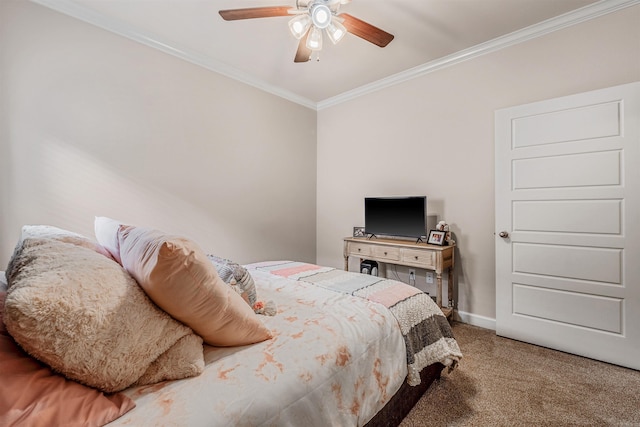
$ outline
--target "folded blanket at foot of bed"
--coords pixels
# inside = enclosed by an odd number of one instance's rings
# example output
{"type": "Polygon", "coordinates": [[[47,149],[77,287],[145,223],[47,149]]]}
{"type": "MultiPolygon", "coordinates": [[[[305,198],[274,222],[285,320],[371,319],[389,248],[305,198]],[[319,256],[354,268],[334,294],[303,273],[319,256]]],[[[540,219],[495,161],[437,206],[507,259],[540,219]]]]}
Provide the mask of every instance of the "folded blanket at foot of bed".
{"type": "Polygon", "coordinates": [[[257,270],[311,284],[330,290],[362,298],[383,305],[389,309],[397,320],[405,342],[408,369],[407,382],[413,386],[420,384],[420,373],[423,368],[437,362],[453,369],[462,356],[461,352],[445,316],[428,295],[416,288],[398,281],[300,262],[281,261],[257,263],[246,267],[250,270],[257,270]]]}

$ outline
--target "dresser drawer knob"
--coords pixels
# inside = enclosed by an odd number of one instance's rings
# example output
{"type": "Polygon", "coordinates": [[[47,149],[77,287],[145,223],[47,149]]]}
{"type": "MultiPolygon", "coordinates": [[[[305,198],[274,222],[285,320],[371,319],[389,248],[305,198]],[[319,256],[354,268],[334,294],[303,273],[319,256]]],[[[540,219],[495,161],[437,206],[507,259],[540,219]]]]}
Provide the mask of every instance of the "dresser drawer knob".
{"type": "Polygon", "coordinates": [[[418,256],[415,256],[415,260],[418,260],[418,256]]]}
{"type": "Polygon", "coordinates": [[[387,252],[384,252],[385,257],[387,254],[387,252]]]}
{"type": "Polygon", "coordinates": [[[359,253],[361,250],[361,248],[358,248],[359,253]]]}

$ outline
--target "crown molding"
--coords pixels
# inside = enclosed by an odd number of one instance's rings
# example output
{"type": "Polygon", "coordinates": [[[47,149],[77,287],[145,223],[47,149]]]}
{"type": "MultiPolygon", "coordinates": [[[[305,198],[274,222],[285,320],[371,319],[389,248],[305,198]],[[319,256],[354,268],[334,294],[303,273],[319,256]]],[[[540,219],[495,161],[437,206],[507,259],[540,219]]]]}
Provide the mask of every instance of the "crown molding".
{"type": "Polygon", "coordinates": [[[318,102],[316,110],[321,110],[350,100],[433,72],[514,45],[596,18],[640,3],[640,0],[602,0],[598,2],[511,33],[474,46],[396,74],[318,102]]]}
{"type": "Polygon", "coordinates": [[[511,46],[632,6],[640,4],[640,0],[603,0],[576,10],[463,50],[343,93],[317,103],[304,97],[265,82],[227,64],[177,45],[158,36],[137,30],[131,26],[98,13],[71,0],[29,0],[35,3],[86,22],[156,49],[212,71],[314,110],[321,110],[406,81],[423,76],[432,72],[511,46]]]}
{"type": "Polygon", "coordinates": [[[30,0],[34,3],[38,4],[88,23],[143,44],[220,74],[311,109],[315,110],[317,105],[315,102],[291,92],[267,83],[229,65],[225,63],[180,46],[159,36],[137,30],[131,26],[115,19],[107,17],[89,8],[83,6],[71,0],[30,0]]]}

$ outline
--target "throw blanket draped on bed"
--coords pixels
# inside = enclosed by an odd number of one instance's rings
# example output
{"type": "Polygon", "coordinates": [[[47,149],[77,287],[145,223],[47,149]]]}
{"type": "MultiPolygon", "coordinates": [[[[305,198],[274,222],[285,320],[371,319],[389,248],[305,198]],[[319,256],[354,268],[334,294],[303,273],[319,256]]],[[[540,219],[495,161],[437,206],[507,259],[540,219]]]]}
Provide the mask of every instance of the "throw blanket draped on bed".
{"type": "Polygon", "coordinates": [[[381,304],[388,308],[397,320],[405,342],[408,370],[407,381],[410,386],[420,385],[420,373],[423,368],[437,362],[453,369],[462,356],[446,318],[429,296],[418,289],[397,281],[300,262],[280,261],[254,264],[246,267],[279,276],[312,284],[330,290],[358,297],[381,304]]]}

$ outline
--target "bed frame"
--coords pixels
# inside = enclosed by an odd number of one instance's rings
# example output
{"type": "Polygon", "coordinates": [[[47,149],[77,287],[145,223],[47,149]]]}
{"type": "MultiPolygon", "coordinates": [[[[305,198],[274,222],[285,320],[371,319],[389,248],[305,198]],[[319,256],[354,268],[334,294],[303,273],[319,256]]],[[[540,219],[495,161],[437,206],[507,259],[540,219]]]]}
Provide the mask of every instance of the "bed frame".
{"type": "Polygon", "coordinates": [[[421,379],[421,383],[416,386],[409,386],[405,381],[399,390],[383,408],[364,426],[366,427],[397,427],[420,399],[432,383],[436,380],[440,378],[441,372],[445,366],[438,362],[423,369],[420,375],[421,379]]]}

